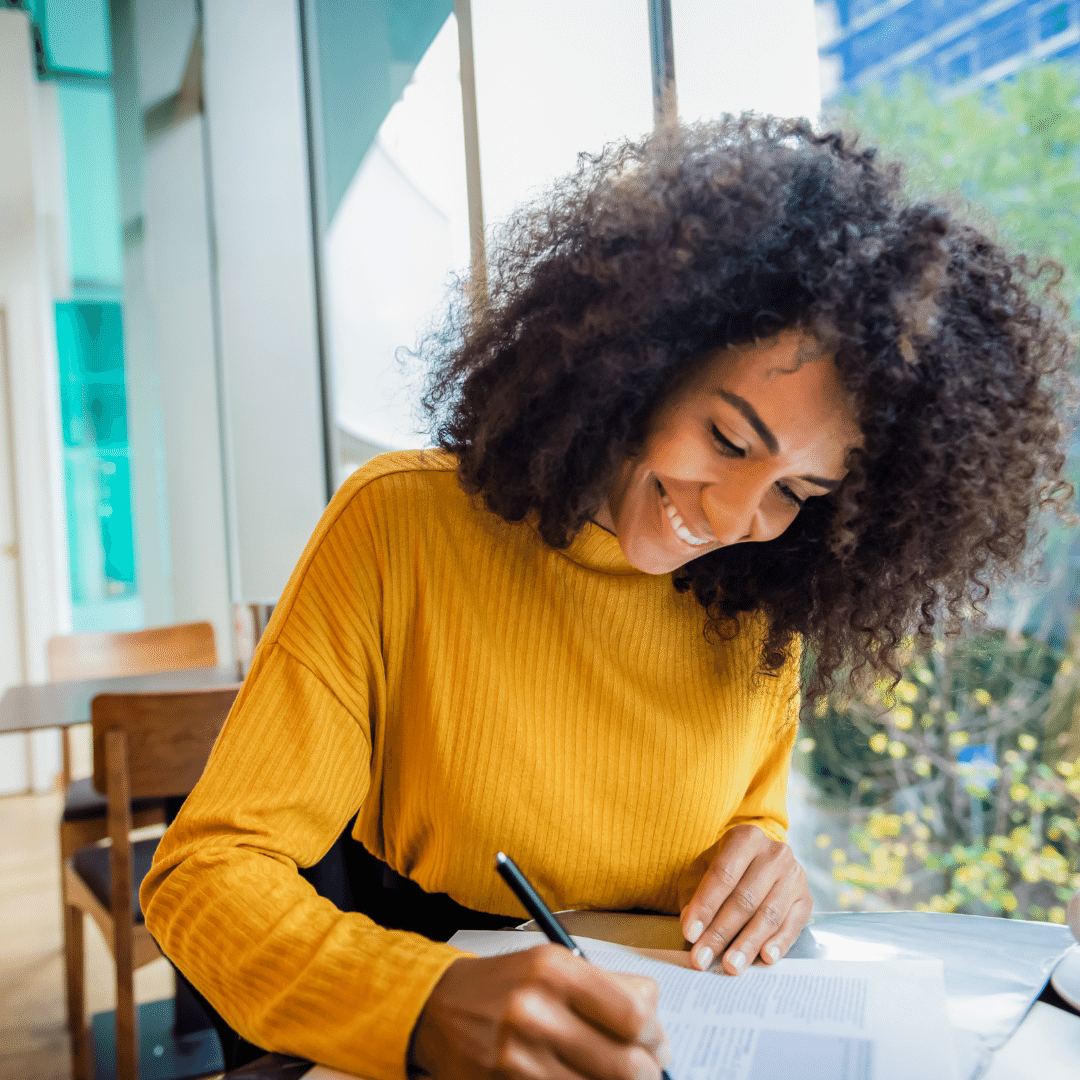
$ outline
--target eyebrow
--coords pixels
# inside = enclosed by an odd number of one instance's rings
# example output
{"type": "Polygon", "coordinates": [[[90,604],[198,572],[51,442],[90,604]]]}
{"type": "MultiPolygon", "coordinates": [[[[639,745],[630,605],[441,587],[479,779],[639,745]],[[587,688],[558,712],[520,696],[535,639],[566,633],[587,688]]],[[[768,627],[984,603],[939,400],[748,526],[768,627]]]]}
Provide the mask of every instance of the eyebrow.
{"type": "MultiPolygon", "coordinates": [[[[774,434],[762,420],[751,404],[740,396],[720,388],[716,392],[720,398],[736,408],[752,426],[772,455],[779,453],[779,443],[774,434]]],[[[805,475],[798,478],[830,492],[836,490],[842,481],[809,475],[805,475]]]]}

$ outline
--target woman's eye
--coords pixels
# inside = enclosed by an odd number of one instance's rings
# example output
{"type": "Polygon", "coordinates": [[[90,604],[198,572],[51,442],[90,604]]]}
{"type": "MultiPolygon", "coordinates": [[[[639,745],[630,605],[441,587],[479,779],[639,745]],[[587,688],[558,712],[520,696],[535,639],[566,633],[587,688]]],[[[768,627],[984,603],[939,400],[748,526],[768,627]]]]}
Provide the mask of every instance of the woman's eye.
{"type": "Polygon", "coordinates": [[[782,483],[778,483],[777,487],[785,499],[798,508],[802,508],[806,501],[800,498],[794,493],[790,487],[782,483]]]}
{"type": "Polygon", "coordinates": [[[714,423],[712,426],[712,433],[714,438],[721,448],[722,452],[729,456],[745,457],[747,451],[728,440],[719,430],[714,423]]]}

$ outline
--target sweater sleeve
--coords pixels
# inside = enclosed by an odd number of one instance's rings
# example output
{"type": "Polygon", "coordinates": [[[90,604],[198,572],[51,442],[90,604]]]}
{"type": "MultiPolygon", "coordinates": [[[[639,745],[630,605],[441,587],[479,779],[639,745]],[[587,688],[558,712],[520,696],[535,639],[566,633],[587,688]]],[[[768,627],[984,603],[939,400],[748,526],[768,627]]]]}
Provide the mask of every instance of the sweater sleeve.
{"type": "Polygon", "coordinates": [[[379,693],[378,598],[371,596],[374,571],[361,569],[355,581],[344,580],[346,563],[330,544],[319,547],[314,538],[290,585],[213,751],[203,776],[162,840],[140,894],[147,927],[165,952],[237,1032],[261,1048],[305,1056],[330,1067],[380,1080],[405,1078],[408,1041],[428,996],[448,966],[464,953],[415,934],[381,929],[362,914],[341,912],[302,878],[297,870],[320,860],[370,793],[373,704],[379,693]],[[331,585],[348,598],[349,632],[330,634],[331,608],[311,597],[331,585]],[[316,658],[329,656],[334,668],[319,672],[316,658]]]}
{"type": "Polygon", "coordinates": [[[762,748],[757,767],[737,808],[720,830],[716,842],[698,856],[678,879],[678,900],[680,908],[689,902],[731,829],[742,824],[754,824],[774,840],[786,843],[788,822],[786,805],[787,785],[791,757],[798,730],[801,700],[799,687],[801,647],[779,673],[770,692],[762,695],[762,722],[759,729],[762,748]]]}

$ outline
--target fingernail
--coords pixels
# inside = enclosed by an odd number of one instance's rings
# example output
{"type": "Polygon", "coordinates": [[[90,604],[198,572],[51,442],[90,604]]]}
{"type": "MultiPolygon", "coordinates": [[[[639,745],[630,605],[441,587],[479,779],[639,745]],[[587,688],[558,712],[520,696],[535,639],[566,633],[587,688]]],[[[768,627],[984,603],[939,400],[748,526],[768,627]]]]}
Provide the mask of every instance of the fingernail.
{"type": "Polygon", "coordinates": [[[737,972],[741,972],[746,962],[745,957],[742,952],[738,951],[729,952],[727,959],[730,965],[734,967],[737,972]]]}
{"type": "Polygon", "coordinates": [[[708,947],[705,947],[698,952],[696,962],[698,966],[701,970],[707,970],[712,963],[715,955],[712,949],[708,947]]]}
{"type": "Polygon", "coordinates": [[[653,1017],[639,1035],[638,1042],[646,1046],[654,1043],[658,1043],[664,1037],[658,1020],[653,1017]]]}
{"type": "Polygon", "coordinates": [[[780,957],[780,948],[774,944],[770,944],[766,949],[766,953],[773,962],[777,961],[780,957]]]}
{"type": "Polygon", "coordinates": [[[692,944],[696,942],[700,937],[704,928],[703,923],[699,920],[695,920],[690,925],[687,931],[687,940],[692,944]]]}

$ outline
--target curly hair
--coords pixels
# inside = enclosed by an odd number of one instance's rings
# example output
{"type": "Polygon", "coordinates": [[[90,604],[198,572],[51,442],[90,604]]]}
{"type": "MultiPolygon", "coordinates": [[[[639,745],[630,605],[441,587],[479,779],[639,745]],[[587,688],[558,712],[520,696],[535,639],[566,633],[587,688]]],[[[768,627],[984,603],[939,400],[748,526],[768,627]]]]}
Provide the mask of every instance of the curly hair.
{"type": "Polygon", "coordinates": [[[578,168],[502,228],[490,253],[489,293],[481,304],[463,288],[445,324],[421,346],[430,367],[424,403],[436,443],[457,456],[460,483],[509,522],[532,514],[546,543],[564,548],[604,502],[620,466],[640,451],[658,406],[717,348],[767,339],[796,328],[826,346],[856,407],[864,446],[849,453],[847,477],[834,493],[809,499],[788,529],[773,541],[726,546],[693,560],[672,575],[675,589],[692,592],[705,611],[705,633],[721,639],[738,633],[744,612],[765,616],[762,671],[776,671],[801,637],[817,659],[808,699],[832,687],[841,669],[853,680],[887,672],[896,680],[905,637],[927,642],[938,624],[954,631],[989,594],[990,586],[1017,567],[1045,508],[1063,506],[1073,490],[1063,478],[1065,421],[1075,343],[1060,294],[1061,266],[1012,253],[965,220],[948,198],[916,201],[904,194],[902,165],[882,162],[850,132],[816,132],[808,122],[744,114],[662,131],[579,157],[578,168]]]}

